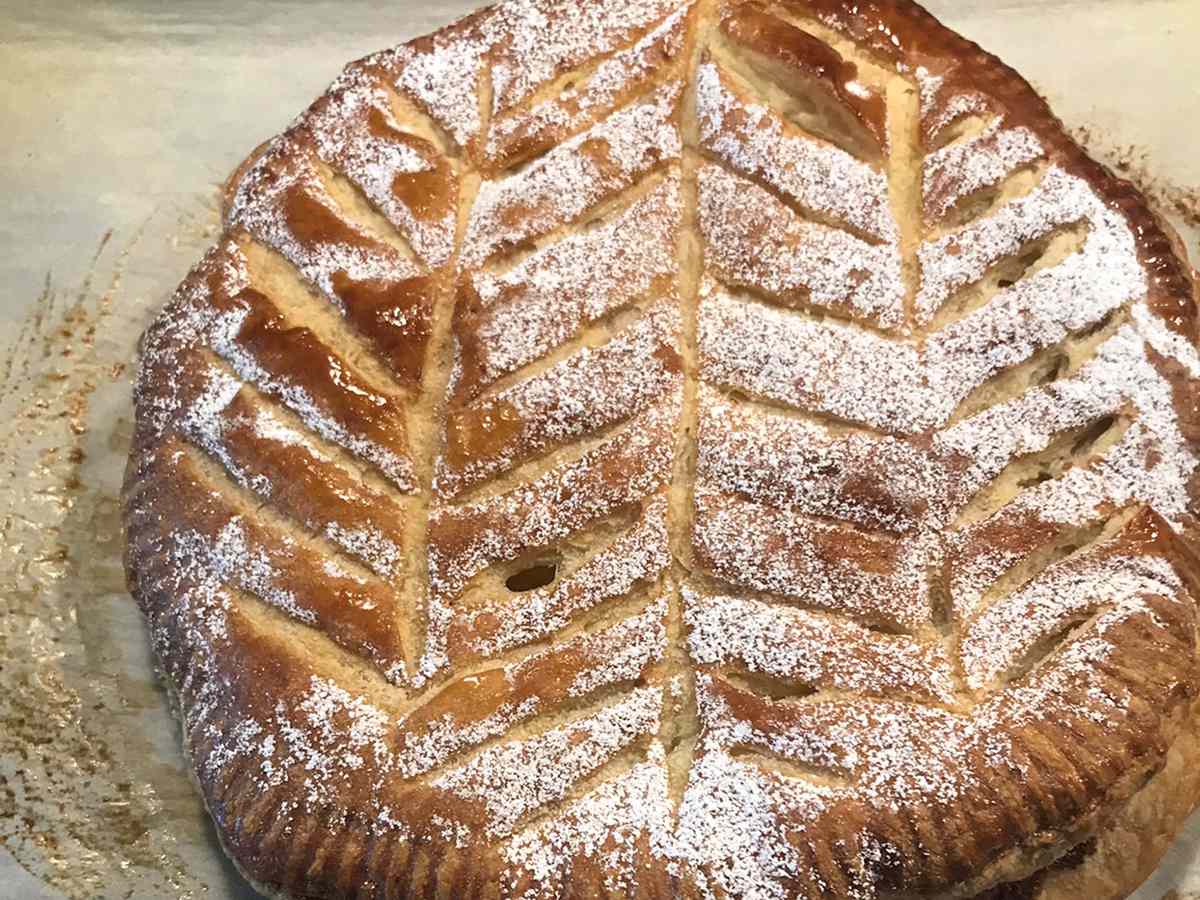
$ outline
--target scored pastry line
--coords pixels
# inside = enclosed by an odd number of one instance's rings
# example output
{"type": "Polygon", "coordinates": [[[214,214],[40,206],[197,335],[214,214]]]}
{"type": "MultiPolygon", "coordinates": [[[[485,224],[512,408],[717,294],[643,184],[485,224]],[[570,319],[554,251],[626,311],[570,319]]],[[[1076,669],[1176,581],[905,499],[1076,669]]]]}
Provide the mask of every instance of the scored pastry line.
{"type": "MultiPolygon", "coordinates": [[[[231,505],[243,510],[231,523],[240,522],[244,516],[254,516],[265,529],[276,533],[287,546],[306,550],[311,549],[327,559],[324,568],[327,574],[380,588],[393,597],[399,587],[394,579],[382,576],[327,534],[277,510],[271,502],[264,503],[260,494],[242,485],[208,455],[200,444],[184,441],[183,446],[190,463],[196,466],[201,478],[214,490],[227,490],[231,505]]],[[[266,584],[269,580],[266,563],[250,563],[253,549],[246,546],[244,530],[240,526],[227,533],[223,532],[213,552],[225,558],[222,566],[228,567],[223,576],[227,582],[251,574],[250,569],[257,567],[261,577],[257,583],[266,584]],[[230,554],[223,554],[219,548],[222,544],[230,548],[230,554]]],[[[296,611],[296,616],[311,624],[316,624],[316,612],[296,611]]],[[[277,606],[295,609],[287,604],[276,602],[277,606]]],[[[393,545],[384,551],[396,552],[393,545]]]]}
{"type": "MultiPolygon", "coordinates": [[[[402,456],[392,448],[382,446],[378,442],[353,433],[340,418],[326,411],[304,386],[295,384],[289,377],[274,375],[261,365],[254,355],[243,348],[236,337],[250,311],[248,307],[244,312],[216,316],[205,324],[210,331],[211,349],[200,352],[209,354],[209,362],[228,367],[242,383],[271,398],[274,404],[287,409],[301,420],[308,429],[324,440],[341,448],[343,452],[378,470],[390,485],[389,490],[409,493],[413,486],[412,462],[407,453],[402,456]]],[[[366,395],[370,390],[355,386],[358,391],[366,395]]],[[[384,396],[368,394],[368,399],[384,396]]]]}
{"type": "Polygon", "coordinates": [[[433,306],[433,326],[422,371],[420,403],[411,411],[410,422],[422,422],[423,426],[415,431],[414,452],[418,460],[417,476],[422,500],[417,515],[411,516],[405,540],[418,564],[413,586],[408,592],[410,618],[400,624],[405,634],[409,678],[416,685],[430,676],[423,663],[428,632],[432,587],[429,577],[429,526],[436,474],[436,459],[444,447],[444,436],[430,424],[443,420],[452,368],[445,361],[453,355],[452,322],[456,288],[453,273],[457,270],[462,243],[479,183],[478,177],[456,166],[456,224],[453,250],[438,278],[438,287],[433,306]]]}
{"type": "Polygon", "coordinates": [[[502,143],[525,130],[534,135],[547,132],[558,141],[562,141],[587,128],[594,114],[616,108],[623,93],[652,78],[659,78],[661,73],[651,68],[640,58],[655,47],[662,46],[668,55],[674,55],[683,44],[686,21],[693,6],[692,2],[686,2],[634,42],[608,55],[598,54],[588,64],[547,84],[532,96],[523,110],[519,108],[493,120],[488,130],[485,153],[489,161],[502,152],[502,143]],[[565,109],[574,104],[575,112],[565,109]],[[564,83],[573,85],[564,90],[564,83]]]}
{"type": "Polygon", "coordinates": [[[676,816],[690,773],[699,726],[695,698],[694,670],[687,655],[683,589],[692,567],[691,526],[697,444],[699,365],[697,334],[704,246],[697,222],[698,117],[697,74],[702,57],[701,30],[704,22],[715,14],[716,0],[698,0],[686,42],[686,91],[680,112],[682,139],[681,217],[677,238],[676,275],[682,323],[680,346],[684,379],[683,403],[675,429],[674,468],[668,490],[667,536],[671,560],[669,572],[668,657],[662,680],[662,717],[654,750],[663,750],[669,800],[676,816]]]}
{"type": "Polygon", "coordinates": [[[695,89],[699,96],[697,112],[701,144],[711,151],[705,158],[755,180],[804,217],[841,229],[871,243],[888,243],[896,239],[896,225],[888,210],[886,176],[841,148],[812,135],[771,108],[768,103],[752,99],[755,88],[745,79],[720,64],[723,53],[698,67],[695,89]],[[740,127],[726,121],[737,115],[747,119],[740,127]]]}
{"type": "MultiPolygon", "coordinates": [[[[237,383],[241,392],[258,409],[253,429],[260,437],[302,444],[305,450],[318,458],[330,462],[360,482],[366,489],[403,505],[412,502],[412,495],[397,491],[395,484],[368,460],[323,434],[321,429],[314,428],[300,411],[293,408],[281,396],[269,392],[251,380],[247,380],[226,360],[215,352],[200,353],[218,383],[237,383]]],[[[217,440],[221,425],[212,418],[221,415],[224,408],[211,401],[223,399],[225,391],[218,386],[216,396],[207,392],[198,398],[201,402],[184,417],[180,426],[202,443],[217,440]]],[[[203,448],[228,468],[231,462],[225,450],[218,452],[214,445],[203,448]]],[[[230,469],[230,476],[237,480],[237,472],[230,469]]],[[[262,487],[252,481],[250,487],[262,487]]]]}
{"type": "Polygon", "coordinates": [[[886,99],[889,145],[885,154],[889,198],[894,219],[898,223],[901,276],[904,287],[903,309],[905,326],[910,329],[915,326],[917,300],[923,280],[923,269],[919,255],[919,248],[924,237],[922,209],[923,192],[921,175],[923,155],[919,132],[920,120],[918,91],[912,82],[905,78],[892,78],[887,82],[886,99]]]}

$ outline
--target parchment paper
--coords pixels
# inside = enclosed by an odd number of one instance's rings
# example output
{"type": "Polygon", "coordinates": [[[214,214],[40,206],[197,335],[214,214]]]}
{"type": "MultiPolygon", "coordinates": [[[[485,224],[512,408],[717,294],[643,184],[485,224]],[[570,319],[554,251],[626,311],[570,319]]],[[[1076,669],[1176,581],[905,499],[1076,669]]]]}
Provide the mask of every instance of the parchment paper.
{"type": "MultiPolygon", "coordinates": [[[[124,587],[117,497],[131,430],[130,379],[136,336],[217,231],[213,186],[258,142],[278,130],[351,59],[450,20],[475,3],[401,3],[190,2],[0,3],[0,192],[0,586],[0,898],[246,898],[255,896],[225,860],[183,768],[176,729],[155,679],[142,623],[124,587]]],[[[1095,153],[1147,185],[1197,250],[1200,98],[1200,4],[1193,0],[1029,2],[943,1],[926,4],[1029,76],[1095,153]]],[[[1196,817],[1136,900],[1200,900],[1200,815],[1196,817]]]]}

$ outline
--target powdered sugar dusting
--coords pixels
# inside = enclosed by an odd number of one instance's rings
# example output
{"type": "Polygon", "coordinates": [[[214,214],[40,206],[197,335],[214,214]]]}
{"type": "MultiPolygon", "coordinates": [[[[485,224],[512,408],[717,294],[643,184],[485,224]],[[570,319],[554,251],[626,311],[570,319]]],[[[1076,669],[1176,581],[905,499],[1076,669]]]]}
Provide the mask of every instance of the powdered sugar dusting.
{"type": "Polygon", "coordinates": [[[886,175],[838,148],[798,133],[790,133],[782,117],[765,105],[748,103],[738,96],[715,63],[701,65],[696,73],[697,111],[702,145],[745,174],[765,180],[801,206],[823,215],[832,216],[887,243],[896,244],[899,233],[890,209],[886,175]]]}
{"type": "Polygon", "coordinates": [[[640,613],[606,629],[561,642],[501,668],[463,677],[444,690],[463,694],[466,687],[487,691],[492,702],[483,705],[484,713],[460,711],[441,702],[437,695],[397,724],[402,740],[394,764],[408,778],[427,772],[489,738],[505,734],[517,724],[553,709],[565,698],[585,698],[602,687],[639,681],[649,665],[660,659],[667,643],[663,622],[666,602],[659,600],[651,603],[640,613]],[[551,664],[568,680],[549,698],[539,696],[543,687],[539,676],[551,664]]]}
{"type": "Polygon", "coordinates": [[[322,184],[306,147],[293,138],[283,137],[249,170],[240,183],[228,215],[229,225],[243,227],[257,239],[281,253],[338,308],[344,310],[344,303],[335,289],[334,276],[339,273],[355,281],[377,280],[391,282],[402,281],[420,275],[422,271],[399,251],[367,234],[362,228],[346,220],[335,201],[322,184]],[[332,240],[316,243],[299,239],[289,224],[286,209],[288,194],[302,193],[327,211],[329,216],[342,221],[346,234],[353,237],[353,242],[332,240]]]}
{"type": "Polygon", "coordinates": [[[397,175],[442,172],[441,178],[452,178],[436,149],[418,136],[403,134],[403,126],[395,120],[389,96],[372,75],[362,68],[350,66],[327,92],[327,102],[314,107],[303,123],[313,136],[316,152],[323,160],[354,182],[364,194],[397,228],[424,262],[433,267],[443,265],[452,253],[457,211],[452,202],[434,219],[417,214],[398,197],[393,185],[397,175]],[[378,117],[390,132],[386,139],[371,126],[371,117],[378,117]]]}
{"type": "Polygon", "coordinates": [[[679,157],[682,145],[674,116],[683,85],[669,82],[647,97],[624,108],[536,160],[527,170],[500,180],[482,183],[472,211],[460,265],[466,272],[485,261],[504,245],[514,246],[577,218],[605,197],[629,187],[658,164],[679,157]]]}
{"type": "Polygon", "coordinates": [[[955,687],[949,661],[940,645],[930,645],[900,637],[879,634],[846,621],[730,595],[703,595],[685,588],[686,618],[689,628],[688,648],[698,665],[739,662],[753,672],[794,681],[799,688],[834,688],[868,694],[896,695],[952,703],[955,687]]]}
{"type": "Polygon", "coordinates": [[[557,96],[541,101],[528,108],[518,107],[508,114],[493,118],[486,148],[488,156],[494,159],[504,157],[511,146],[527,141],[542,142],[569,134],[592,120],[595,115],[616,105],[622,97],[656,74],[660,56],[669,59],[675,57],[683,47],[684,27],[691,3],[683,5],[630,47],[604,60],[582,82],[567,89],[557,96]]]}
{"type": "Polygon", "coordinates": [[[547,546],[592,520],[608,514],[621,505],[648,496],[664,483],[672,463],[673,447],[662,439],[672,432],[680,398],[678,393],[639,415],[636,426],[608,440],[578,460],[563,465],[537,480],[499,496],[457,507],[439,507],[431,514],[431,528],[436,538],[441,529],[473,528],[470,540],[461,542],[450,557],[435,542],[430,559],[431,586],[435,595],[455,596],[470,577],[495,561],[513,558],[524,548],[547,546]],[[627,466],[627,481],[603,481],[601,467],[627,466]]]}
{"type": "Polygon", "coordinates": [[[970,115],[985,116],[993,112],[993,102],[984,95],[974,91],[958,92],[947,91],[947,86],[954,83],[951,72],[935,74],[923,66],[918,66],[914,71],[919,87],[922,130],[926,144],[933,143],[947,126],[970,115]]]}
{"type": "MultiPolygon", "coordinates": [[[[922,268],[922,285],[916,301],[919,316],[926,322],[956,290],[980,279],[988,268],[1001,260],[1016,254],[1025,244],[1047,235],[1056,227],[1085,222],[1090,229],[1083,249],[1058,266],[1038,273],[1032,281],[1042,296],[1053,293],[1057,300],[1064,296],[1083,296],[1093,309],[1106,309],[1146,294],[1146,276],[1137,259],[1133,236],[1120,213],[1104,204],[1085,180],[1052,166],[1032,193],[1007,203],[991,216],[961,230],[925,243],[918,252],[922,268]],[[1064,282],[1076,289],[1070,292],[1064,282]]],[[[1034,289],[1020,283],[1013,290],[1029,291],[1034,289]]]]}
{"type": "Polygon", "coordinates": [[[632,893],[637,887],[646,848],[660,858],[669,856],[672,845],[672,817],[663,747],[654,741],[645,761],[636,765],[616,779],[607,781],[588,794],[566,806],[553,817],[513,836],[502,848],[502,854],[513,870],[506,888],[512,897],[552,897],[566,890],[570,875],[569,861],[580,857],[598,860],[605,873],[605,888],[615,893],[632,893]],[[537,885],[521,892],[526,877],[537,885]]]}
{"type": "Polygon", "coordinates": [[[683,388],[676,355],[680,332],[677,303],[658,303],[646,316],[599,347],[582,347],[575,355],[522,382],[451,413],[460,421],[485,421],[502,409],[519,421],[512,437],[492,453],[475,455],[460,465],[442,457],[438,463],[436,490],[446,496],[514,466],[522,457],[536,454],[631,417],[668,392],[683,388]]]}
{"type": "Polygon", "coordinates": [[[242,516],[232,516],[211,541],[197,532],[176,534],[172,556],[177,563],[186,560],[188,565],[200,565],[218,579],[238,585],[307,624],[317,624],[317,613],[312,609],[301,606],[295,593],[282,584],[283,574],[276,564],[280,552],[285,559],[297,547],[288,536],[280,536],[276,554],[269,554],[263,546],[263,534],[255,534],[253,544],[248,540],[242,516]]]}
{"type": "Polygon", "coordinates": [[[385,52],[375,59],[397,66],[399,71],[395,84],[398,90],[414,98],[420,107],[435,119],[461,148],[469,145],[477,136],[481,126],[478,94],[489,42],[476,26],[465,25],[450,29],[431,38],[428,46],[417,50],[408,45],[385,52]]]}
{"type": "Polygon", "coordinates": [[[812,409],[885,430],[911,433],[930,427],[947,415],[947,403],[931,391],[925,380],[916,346],[894,341],[847,324],[816,319],[784,309],[770,307],[714,289],[700,301],[699,340],[703,378],[790,406],[812,409]]]}
{"type": "Polygon", "coordinates": [[[667,605],[666,597],[661,597],[648,606],[643,613],[620,624],[606,633],[605,640],[611,647],[611,654],[602,665],[581,671],[571,683],[567,693],[574,697],[587,696],[603,685],[626,682],[636,679],[650,663],[660,660],[667,647],[665,620],[667,605]]]}
{"type": "Polygon", "coordinates": [[[463,613],[461,627],[470,635],[472,651],[486,657],[538,639],[564,628],[576,613],[591,608],[608,599],[625,595],[638,584],[652,582],[665,568],[669,560],[667,540],[665,499],[657,495],[649,500],[635,525],[554,585],[519,597],[503,597],[480,611],[463,613]]]}
{"type": "Polygon", "coordinates": [[[839,612],[865,622],[895,628],[913,629],[928,620],[926,560],[929,552],[928,539],[909,539],[902,542],[888,537],[860,534],[850,527],[722,496],[705,486],[697,486],[693,543],[707,568],[731,584],[792,598],[805,606],[839,612]],[[869,568],[859,565],[870,559],[869,568]]]}
{"type": "Polygon", "coordinates": [[[708,262],[727,282],[759,292],[824,307],[888,328],[900,327],[904,320],[904,289],[900,273],[900,257],[896,245],[873,245],[833,227],[804,221],[765,190],[714,165],[705,164],[699,171],[699,217],[702,232],[708,244],[708,262]]]}
{"type": "Polygon", "coordinates": [[[492,69],[493,109],[497,112],[509,108],[527,96],[539,85],[571,66],[608,51],[675,10],[678,0],[625,0],[616,4],[592,1],[578,4],[571,15],[561,16],[553,0],[518,0],[502,5],[499,9],[507,27],[499,58],[492,69]]]}
{"type": "Polygon", "coordinates": [[[680,214],[678,178],[670,177],[603,225],[569,237],[535,253],[504,274],[479,273],[472,282],[486,310],[478,326],[477,351],[480,388],[530,362],[564,340],[582,326],[649,293],[655,280],[675,273],[675,238],[680,214]]]}
{"type": "Polygon", "coordinates": [[[250,762],[256,770],[256,783],[261,791],[287,784],[295,788],[293,807],[279,810],[285,817],[298,807],[313,813],[340,808],[357,781],[390,765],[391,755],[387,742],[388,714],[328,679],[313,674],[303,694],[290,707],[281,699],[265,720],[241,719],[227,735],[217,736],[217,746],[206,759],[211,773],[236,761],[250,762]]]}
{"type": "Polygon", "coordinates": [[[242,392],[243,382],[216,368],[209,372],[207,384],[188,407],[180,425],[182,432],[209,454],[219,460],[233,481],[299,518],[308,530],[320,533],[352,555],[358,557],[384,578],[396,574],[401,557],[398,543],[377,526],[360,521],[372,515],[372,508],[385,504],[387,499],[357,483],[357,477],[343,470],[302,431],[288,425],[266,408],[259,408],[252,416],[231,407],[242,392]],[[304,511],[289,501],[289,492],[272,476],[271,467],[262,460],[275,458],[284,447],[302,465],[305,478],[309,472],[320,472],[320,477],[338,483],[338,498],[344,505],[340,508],[304,511]],[[345,516],[357,524],[345,525],[338,516],[345,516]],[[248,438],[253,446],[245,446],[248,438]]]}
{"type": "Polygon", "coordinates": [[[368,525],[350,528],[346,527],[335,521],[331,521],[325,525],[323,532],[331,541],[365,562],[376,572],[384,577],[391,577],[398,573],[401,557],[401,550],[397,543],[390,539],[379,529],[368,525]]]}
{"type": "Polygon", "coordinates": [[[1132,308],[1131,313],[1140,336],[1161,355],[1179,362],[1193,378],[1200,378],[1200,354],[1194,344],[1170,328],[1144,304],[1138,304],[1132,308]]]}
{"type": "Polygon", "coordinates": [[[483,804],[488,812],[487,833],[493,837],[504,837],[527,814],[565,796],[572,786],[602,765],[640,736],[650,735],[657,730],[660,712],[661,692],[653,688],[641,688],[632,693],[628,699],[603,710],[592,717],[557,728],[525,741],[516,741],[483,752],[464,767],[449,772],[431,783],[434,787],[483,804]]]}
{"type": "MultiPolygon", "coordinates": [[[[828,794],[807,785],[788,784],[718,750],[703,753],[693,766],[692,775],[679,812],[678,825],[670,845],[673,855],[689,863],[688,869],[704,897],[736,896],[754,900],[787,900],[793,895],[788,883],[820,883],[811,860],[778,825],[782,819],[794,824],[800,834],[814,827],[832,810],[828,794]]],[[[852,893],[851,897],[869,897],[872,893],[852,893]]],[[[697,694],[704,692],[702,679],[697,694]]]]}
{"type": "Polygon", "coordinates": [[[431,514],[429,627],[423,672],[431,673],[447,663],[446,635],[453,616],[451,600],[459,594],[469,578],[493,563],[516,557],[524,548],[550,546],[573,532],[627,504],[639,501],[663,487],[670,475],[674,452],[670,437],[679,411],[680,392],[638,416],[637,425],[599,445],[578,460],[564,465],[529,484],[499,496],[460,507],[435,508],[431,514]],[[458,534],[454,542],[443,548],[441,534],[458,534]]]}
{"type": "Polygon", "coordinates": [[[953,143],[934,152],[925,158],[923,177],[926,217],[938,221],[962,199],[999,183],[1020,167],[1042,158],[1044,152],[1041,143],[1033,133],[1024,127],[1001,129],[1001,119],[995,118],[980,133],[964,141],[953,143]]]}
{"type": "Polygon", "coordinates": [[[1169,562],[1161,557],[1115,556],[1111,547],[1101,543],[1090,550],[1056,564],[1020,590],[993,604],[966,627],[961,640],[961,657],[968,685],[974,689],[982,688],[1016,665],[1040,641],[1052,638],[1084,620],[1101,608],[1114,607],[1122,617],[1147,609],[1142,598],[1147,595],[1174,598],[1183,594],[1183,585],[1169,562]]]}
{"type": "Polygon", "coordinates": [[[618,4],[590,2],[577,5],[575,15],[562,16],[554,0],[510,0],[490,8],[424,40],[411,43],[379,55],[378,60],[398,71],[396,87],[409,95],[441,124],[460,147],[472,146],[481,134],[479,87],[487,66],[493,94],[493,113],[501,113],[534,91],[540,84],[575,66],[636,39],[642,31],[675,10],[676,0],[625,0],[618,4]]]}
{"type": "MultiPolygon", "coordinates": [[[[1154,500],[1156,510],[1174,518],[1184,511],[1178,493],[1197,463],[1179,429],[1168,385],[1147,358],[1141,338],[1132,326],[1124,326],[1098,348],[1093,359],[1074,376],[1032,390],[1010,402],[992,408],[938,434],[935,440],[942,448],[974,456],[972,467],[964,474],[962,496],[970,495],[993,477],[1015,456],[1042,451],[1055,436],[1118,413],[1128,404],[1137,415],[1137,429],[1152,436],[1158,460],[1149,466],[1144,458],[1131,457],[1127,470],[1132,476],[1146,487],[1133,492],[1154,500]],[[1165,487],[1165,494],[1150,489],[1151,484],[1165,487]]],[[[1136,440],[1122,444],[1135,454],[1140,443],[1136,440]]],[[[1091,516],[1073,518],[1078,525],[1091,516]]],[[[1109,458],[1121,452],[1115,447],[1109,458]]]]}
{"type": "Polygon", "coordinates": [[[901,533],[913,530],[929,519],[941,521],[949,514],[958,466],[969,456],[970,447],[960,452],[955,448],[932,452],[917,441],[859,431],[839,433],[833,425],[772,413],[761,407],[738,404],[703,383],[699,389],[700,420],[697,480],[722,485],[723,489],[769,505],[847,521],[868,529],[901,533]]]}
{"type": "MultiPolygon", "coordinates": [[[[415,486],[411,459],[355,431],[355,423],[335,417],[324,398],[318,399],[307,389],[285,376],[268,371],[254,354],[246,349],[236,337],[248,312],[247,308],[230,315],[218,323],[210,338],[212,348],[235,370],[239,377],[279,400],[299,416],[314,432],[378,467],[403,491],[411,491],[415,486]]],[[[381,397],[354,386],[367,401],[382,406],[387,402],[381,397]]]]}
{"type": "Polygon", "coordinates": [[[946,422],[962,399],[991,376],[1100,321],[1107,314],[1146,295],[1147,279],[1137,260],[1132,233],[1119,213],[1101,203],[1083,180],[1053,168],[1033,194],[1010,203],[985,221],[928,243],[920,249],[924,277],[917,303],[922,316],[931,317],[953,291],[981,278],[988,267],[1060,225],[1083,221],[1091,226],[1083,248],[1055,266],[1037,271],[998,293],[992,301],[929,337],[921,354],[915,345],[889,340],[850,326],[812,320],[736,300],[721,291],[701,303],[700,346],[708,377],[755,394],[794,405],[810,407],[890,431],[920,431],[946,422]],[[886,380],[875,375],[881,368],[890,374],[886,380]]]}
{"type": "Polygon", "coordinates": [[[992,539],[991,534],[1014,529],[1080,527],[1105,519],[1114,511],[1140,502],[1150,506],[1177,528],[1189,527],[1187,484],[1198,466],[1196,454],[1180,432],[1170,389],[1145,354],[1144,346],[1133,328],[1127,325],[1100,348],[1093,362],[1074,377],[1036,391],[961,424],[938,437],[943,442],[990,448],[965,476],[963,496],[970,496],[1017,454],[1041,451],[1055,435],[1118,412],[1133,417],[1120,440],[1084,464],[1068,469],[1061,477],[1031,486],[991,518],[958,533],[954,542],[970,551],[955,560],[953,601],[960,617],[973,616],[991,584],[1022,558],[1025,549],[992,539]]]}

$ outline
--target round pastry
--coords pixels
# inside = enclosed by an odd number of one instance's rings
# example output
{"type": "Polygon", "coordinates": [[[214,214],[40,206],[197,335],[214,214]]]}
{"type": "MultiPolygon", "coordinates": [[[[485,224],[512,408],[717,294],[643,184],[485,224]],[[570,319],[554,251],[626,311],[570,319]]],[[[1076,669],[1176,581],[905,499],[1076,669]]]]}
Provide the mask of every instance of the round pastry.
{"type": "Polygon", "coordinates": [[[258,150],[229,182],[224,233],[145,335],[136,392],[137,427],[124,496],[129,578],[175,701],[196,779],[227,853],[264,893],[291,898],[1096,898],[1122,898],[1147,875],[1200,795],[1196,653],[1198,382],[1195,281],[1178,240],[1137,191],[1085,156],[1023,79],[908,1],[507,0],[436,33],[354,63],[284,134],[258,150]]]}

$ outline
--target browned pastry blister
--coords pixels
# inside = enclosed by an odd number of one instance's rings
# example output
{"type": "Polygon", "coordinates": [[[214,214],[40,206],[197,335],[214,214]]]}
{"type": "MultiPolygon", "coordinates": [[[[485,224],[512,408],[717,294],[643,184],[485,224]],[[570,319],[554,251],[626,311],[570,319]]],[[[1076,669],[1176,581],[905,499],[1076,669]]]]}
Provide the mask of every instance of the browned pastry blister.
{"type": "Polygon", "coordinates": [[[249,879],[272,897],[717,899],[1122,898],[1146,877],[1200,797],[1200,707],[1196,637],[1198,455],[1195,281],[1178,239],[1133,188],[1086,157],[1024,80],[907,0],[571,0],[506,0],[435,33],[352,64],[286,133],[253,153],[226,187],[225,233],[144,336],[136,394],[138,424],[124,492],[128,574],[182,722],[184,746],[224,847],[249,879]]]}

